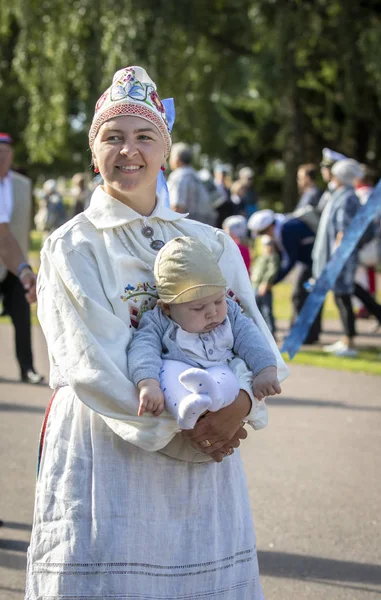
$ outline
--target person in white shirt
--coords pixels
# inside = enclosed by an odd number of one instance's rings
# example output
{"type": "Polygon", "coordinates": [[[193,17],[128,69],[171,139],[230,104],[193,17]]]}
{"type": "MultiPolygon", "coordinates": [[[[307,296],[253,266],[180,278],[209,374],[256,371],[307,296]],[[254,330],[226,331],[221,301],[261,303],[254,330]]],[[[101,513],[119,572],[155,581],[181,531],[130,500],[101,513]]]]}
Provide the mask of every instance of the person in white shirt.
{"type": "Polygon", "coordinates": [[[7,314],[11,317],[15,332],[15,339],[16,355],[20,370],[21,381],[28,383],[37,384],[44,378],[34,370],[31,337],[31,321],[29,304],[36,301],[36,277],[27,261],[27,253],[29,245],[30,212],[31,208],[31,185],[29,179],[11,170],[13,158],[12,138],[6,133],[0,133],[0,294],[3,304],[3,314],[7,314]]]}
{"type": "Polygon", "coordinates": [[[50,385],[55,390],[42,430],[34,521],[29,552],[26,600],[36,600],[42,597],[83,599],[121,597],[159,598],[202,597],[236,600],[262,600],[253,523],[243,467],[239,453],[226,454],[248,436],[242,421],[252,423],[252,375],[241,360],[230,366],[240,382],[239,396],[231,405],[215,413],[208,413],[185,437],[174,418],[165,410],[158,418],[149,413],[138,416],[138,388],[128,379],[126,350],[143,313],[156,305],[157,295],[152,269],[158,250],[173,237],[198,237],[215,255],[228,284],[230,297],[238,296],[247,315],[255,320],[275,354],[280,380],[288,371],[257,309],[246,270],[237,247],[223,231],[192,221],[166,207],[156,195],[157,176],[169,153],[171,141],[165,111],[151,79],[141,67],[130,67],[117,71],[110,86],[98,101],[89,136],[95,170],[100,172],[104,182],[94,191],[89,208],[54,232],[43,245],[38,283],[38,314],[47,340],[51,369],[50,385]]]}

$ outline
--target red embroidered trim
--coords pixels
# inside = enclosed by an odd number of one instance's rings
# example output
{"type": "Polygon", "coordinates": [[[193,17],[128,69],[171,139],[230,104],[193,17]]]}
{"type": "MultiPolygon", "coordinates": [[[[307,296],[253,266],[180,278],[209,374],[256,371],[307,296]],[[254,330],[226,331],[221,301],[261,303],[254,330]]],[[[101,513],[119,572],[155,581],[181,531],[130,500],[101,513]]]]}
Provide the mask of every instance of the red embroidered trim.
{"type": "Polygon", "coordinates": [[[89,140],[90,148],[92,148],[96,136],[102,124],[106,121],[116,116],[131,115],[136,115],[154,124],[159,130],[165,142],[165,153],[166,157],[169,155],[171,146],[171,138],[167,128],[162,119],[162,118],[155,114],[154,111],[142,105],[123,103],[108,108],[95,117],[89,132],[89,140]]]}
{"type": "Polygon", "coordinates": [[[39,473],[42,454],[45,438],[46,429],[49,416],[52,404],[58,390],[57,388],[53,393],[53,394],[47,406],[41,431],[40,436],[38,452],[37,473],[37,477],[39,473]]]}

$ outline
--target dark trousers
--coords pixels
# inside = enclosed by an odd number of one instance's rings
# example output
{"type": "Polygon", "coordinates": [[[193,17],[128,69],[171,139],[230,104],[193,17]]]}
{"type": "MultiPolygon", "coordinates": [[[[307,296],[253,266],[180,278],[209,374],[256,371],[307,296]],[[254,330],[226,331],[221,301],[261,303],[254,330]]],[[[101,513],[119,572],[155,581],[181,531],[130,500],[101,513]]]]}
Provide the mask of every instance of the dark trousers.
{"type": "Polygon", "coordinates": [[[25,293],[21,284],[16,276],[8,272],[6,277],[0,284],[0,294],[3,300],[3,314],[9,315],[14,325],[16,355],[20,368],[21,372],[33,369],[33,361],[31,343],[31,326],[30,307],[25,298],[25,293]]]}
{"type": "Polygon", "coordinates": [[[355,285],[354,294],[358,299],[362,301],[369,313],[376,317],[381,324],[381,305],[377,303],[369,292],[356,283],[355,285]]]}
{"type": "Polygon", "coordinates": [[[340,316],[343,326],[345,335],[349,338],[353,338],[356,334],[355,329],[355,319],[353,309],[351,302],[351,296],[347,294],[336,294],[335,292],[334,298],[339,311],[340,316]]]}
{"type": "MultiPolygon", "coordinates": [[[[309,295],[307,291],[304,287],[304,283],[308,281],[312,276],[312,267],[304,264],[299,264],[296,269],[293,289],[292,294],[292,304],[293,312],[292,323],[295,322],[303,306],[309,295]]],[[[304,342],[305,344],[312,343],[318,340],[321,329],[321,321],[322,309],[321,309],[312,325],[304,342]]]]}
{"type": "Polygon", "coordinates": [[[275,331],[275,322],[273,314],[273,303],[272,292],[268,291],[267,293],[261,296],[256,295],[256,301],[258,308],[264,319],[271,333],[274,335],[275,331]]]}

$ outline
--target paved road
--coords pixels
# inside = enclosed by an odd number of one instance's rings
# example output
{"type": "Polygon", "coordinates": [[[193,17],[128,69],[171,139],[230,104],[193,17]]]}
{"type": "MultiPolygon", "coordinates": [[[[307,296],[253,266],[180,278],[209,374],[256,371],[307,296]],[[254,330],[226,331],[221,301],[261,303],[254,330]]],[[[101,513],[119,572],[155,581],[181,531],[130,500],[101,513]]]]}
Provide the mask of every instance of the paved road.
{"type": "MultiPolygon", "coordinates": [[[[381,590],[381,378],[358,374],[342,373],[294,365],[290,379],[285,383],[283,396],[271,402],[271,423],[267,430],[251,434],[243,449],[257,533],[262,580],[267,600],[381,600],[381,590]]],[[[34,387],[17,383],[17,371],[12,357],[11,328],[4,324],[0,328],[1,359],[0,364],[0,446],[2,465],[0,472],[1,514],[6,524],[0,531],[0,600],[22,600],[26,553],[32,520],[37,441],[44,410],[50,394],[47,387],[34,387]]],[[[47,361],[43,339],[39,328],[34,329],[37,368],[47,375],[47,361]]]]}

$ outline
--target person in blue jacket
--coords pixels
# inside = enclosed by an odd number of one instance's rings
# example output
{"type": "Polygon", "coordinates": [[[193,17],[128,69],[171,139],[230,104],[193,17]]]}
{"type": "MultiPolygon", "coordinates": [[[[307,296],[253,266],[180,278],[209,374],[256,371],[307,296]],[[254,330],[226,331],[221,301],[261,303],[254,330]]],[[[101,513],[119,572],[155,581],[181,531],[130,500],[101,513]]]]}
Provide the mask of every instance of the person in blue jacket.
{"type": "MultiPolygon", "coordinates": [[[[304,285],[312,276],[312,250],[315,239],[315,233],[301,218],[279,214],[269,209],[257,211],[249,220],[248,227],[253,235],[267,235],[271,237],[277,246],[281,259],[281,266],[273,285],[283,280],[293,268],[297,267],[293,283],[292,298],[293,316],[291,322],[295,321],[308,295],[304,285]]],[[[310,344],[317,342],[320,332],[321,314],[319,313],[308,334],[305,343],[310,344]]]]}

